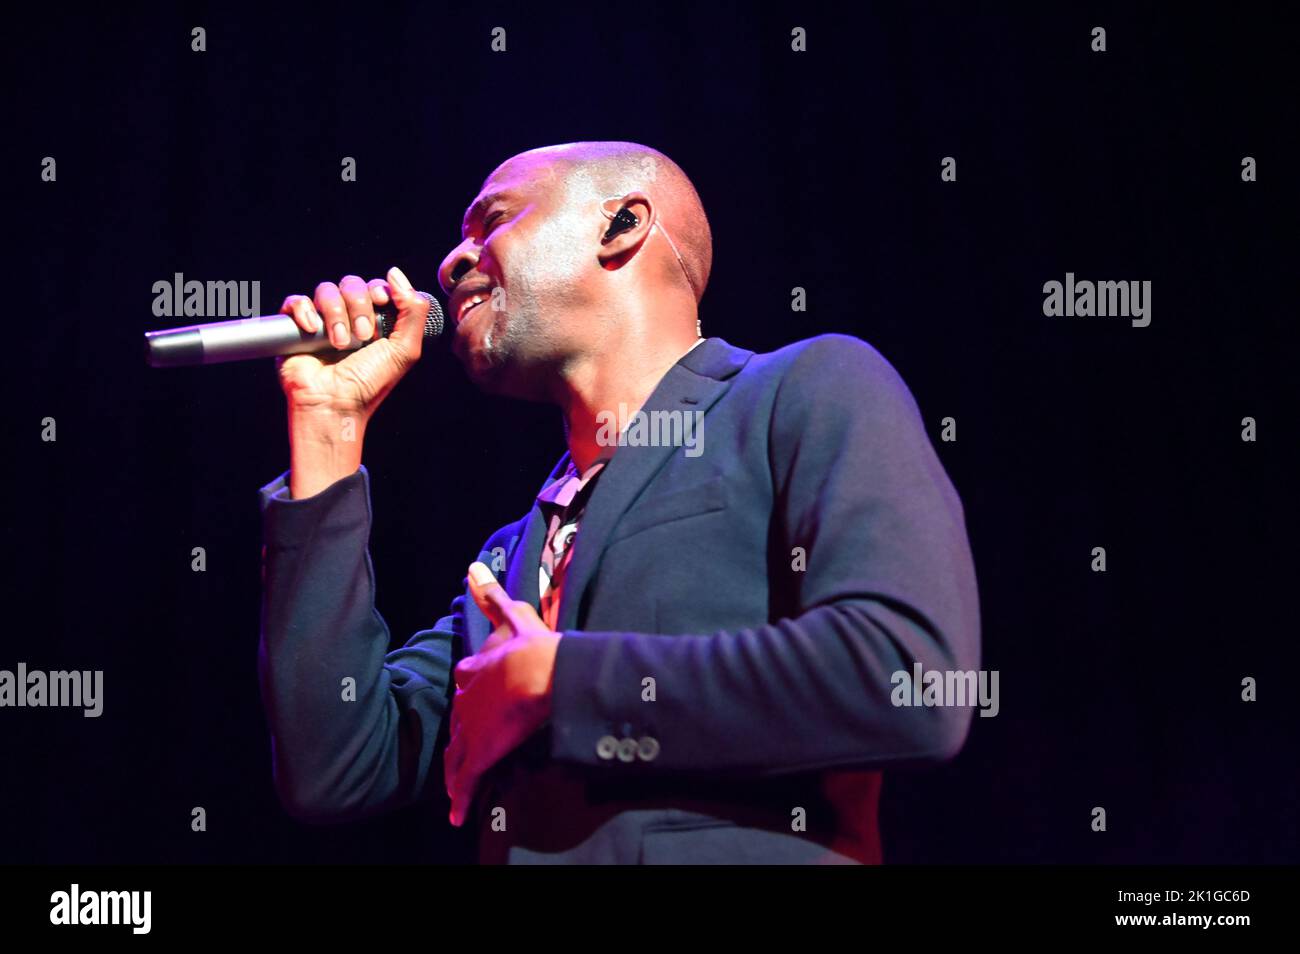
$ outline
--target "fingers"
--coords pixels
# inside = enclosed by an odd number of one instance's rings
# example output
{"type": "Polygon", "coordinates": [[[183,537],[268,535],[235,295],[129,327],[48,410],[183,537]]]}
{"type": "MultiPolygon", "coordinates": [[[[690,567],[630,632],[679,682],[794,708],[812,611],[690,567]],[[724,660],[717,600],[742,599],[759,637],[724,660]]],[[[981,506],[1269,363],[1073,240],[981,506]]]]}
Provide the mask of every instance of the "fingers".
{"type": "MultiPolygon", "coordinates": [[[[458,754],[458,743],[454,741],[448,747],[444,754],[444,769],[445,789],[449,799],[453,798],[453,780],[456,776],[455,766],[459,764],[461,758],[458,754]]],[[[453,799],[453,804],[449,814],[449,820],[453,826],[458,826],[455,813],[457,807],[453,799]]]]}
{"type": "Polygon", "coordinates": [[[348,346],[351,339],[350,320],[347,306],[338,286],[329,281],[318,285],[315,291],[314,300],[316,308],[322,317],[331,342],[337,348],[342,349],[348,346]]]}
{"type": "Polygon", "coordinates": [[[397,311],[397,320],[390,334],[413,359],[418,358],[422,347],[424,327],[430,305],[427,300],[416,291],[398,267],[389,270],[387,279],[373,279],[367,282],[355,275],[344,276],[339,283],[325,282],[317,286],[313,297],[292,295],[285,299],[280,312],[292,316],[300,329],[314,335],[323,328],[334,348],[347,349],[358,341],[366,342],[380,337],[376,309],[393,305],[397,311]]]}
{"type": "Polygon", "coordinates": [[[450,823],[456,827],[462,826],[468,814],[479,779],[480,772],[471,762],[468,756],[468,750],[463,736],[458,736],[448,748],[445,757],[444,768],[447,792],[451,802],[449,816],[450,823]]]}
{"type": "Polygon", "coordinates": [[[314,334],[321,330],[323,324],[310,298],[302,295],[290,295],[285,300],[279,312],[292,316],[300,329],[310,334],[314,334]]]}
{"type": "Polygon", "coordinates": [[[376,317],[368,286],[361,278],[355,275],[347,275],[339,283],[340,293],[345,302],[350,322],[350,329],[359,341],[369,341],[376,332],[376,317]]]}
{"type": "Polygon", "coordinates": [[[366,284],[372,301],[377,308],[387,307],[391,301],[391,296],[388,284],[386,280],[377,278],[371,280],[366,284]]]}
{"type": "Polygon", "coordinates": [[[473,793],[478,781],[477,776],[468,777],[464,782],[460,782],[459,779],[467,775],[462,769],[462,775],[458,776],[458,783],[451,793],[451,809],[449,815],[449,821],[455,827],[463,826],[472,803],[473,793]]]}
{"type": "MultiPolygon", "coordinates": [[[[452,824],[458,827],[462,824],[465,809],[462,798],[457,798],[458,787],[461,783],[461,774],[468,750],[465,739],[461,732],[461,726],[456,702],[453,702],[450,742],[444,753],[444,781],[447,793],[452,802],[449,818],[452,824]]],[[[462,694],[458,691],[457,696],[462,694]]]]}
{"type": "Polygon", "coordinates": [[[495,629],[504,626],[516,631],[519,623],[514,605],[514,601],[497,582],[491,570],[481,562],[476,561],[469,566],[468,575],[470,590],[476,603],[495,629]]]}

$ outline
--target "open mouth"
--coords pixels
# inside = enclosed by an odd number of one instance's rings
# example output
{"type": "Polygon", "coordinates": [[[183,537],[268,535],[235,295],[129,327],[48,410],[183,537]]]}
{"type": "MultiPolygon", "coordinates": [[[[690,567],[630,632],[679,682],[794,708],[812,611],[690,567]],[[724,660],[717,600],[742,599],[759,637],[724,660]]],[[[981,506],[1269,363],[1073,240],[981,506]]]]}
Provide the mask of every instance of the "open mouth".
{"type": "Polygon", "coordinates": [[[488,302],[491,297],[487,294],[476,294],[466,299],[460,306],[456,319],[457,325],[461,324],[473,310],[488,302]]]}

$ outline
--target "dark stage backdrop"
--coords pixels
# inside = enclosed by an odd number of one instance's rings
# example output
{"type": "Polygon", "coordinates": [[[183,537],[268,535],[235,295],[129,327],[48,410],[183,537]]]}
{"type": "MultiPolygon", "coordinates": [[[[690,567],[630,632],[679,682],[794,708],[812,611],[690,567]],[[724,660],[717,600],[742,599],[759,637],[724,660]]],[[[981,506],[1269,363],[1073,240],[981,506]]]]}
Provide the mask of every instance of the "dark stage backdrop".
{"type": "MultiPolygon", "coordinates": [[[[213,5],[44,10],[10,29],[6,58],[16,71],[3,158],[11,203],[4,420],[10,491],[4,499],[6,605],[0,669],[103,670],[104,712],[0,708],[0,862],[221,862],[466,860],[465,838],[447,831],[443,801],[361,825],[316,829],[291,822],[276,803],[257,677],[260,529],[256,490],[287,468],[286,422],[272,361],[156,371],[142,361],[142,332],[191,321],[153,316],[155,281],[259,281],[262,311],[350,272],[373,278],[395,263],[430,290],[468,202],[495,164],[528,147],[584,139],[631,139],[663,149],[694,178],[712,221],[716,254],[702,313],[704,331],[760,352],[827,331],[858,335],[879,349],[907,380],[965,507],[980,587],[985,668],[1000,672],[1000,713],[975,720],[965,751],[942,770],[886,776],[882,816],[888,862],[1297,862],[1295,515],[1294,259],[1296,134],[1294,33],[1272,7],[1113,4],[1018,12],[996,5],[768,6],[676,4],[357,6],[299,14],[213,5]],[[1150,281],[1150,319],[1045,316],[1045,282],[1150,281]],[[193,808],[206,810],[207,831],[191,831],[193,808]],[[356,182],[341,179],[343,157],[356,159],[356,182]],[[206,571],[192,570],[193,547],[205,548],[206,571]],[[806,29],[806,51],[792,50],[793,28],[806,29]]],[[[447,349],[434,348],[391,396],[368,432],[379,605],[397,645],[443,614],[488,532],[523,513],[564,446],[557,410],[480,396],[447,349]],[[432,534],[455,545],[417,564],[414,544],[432,534]]]]}

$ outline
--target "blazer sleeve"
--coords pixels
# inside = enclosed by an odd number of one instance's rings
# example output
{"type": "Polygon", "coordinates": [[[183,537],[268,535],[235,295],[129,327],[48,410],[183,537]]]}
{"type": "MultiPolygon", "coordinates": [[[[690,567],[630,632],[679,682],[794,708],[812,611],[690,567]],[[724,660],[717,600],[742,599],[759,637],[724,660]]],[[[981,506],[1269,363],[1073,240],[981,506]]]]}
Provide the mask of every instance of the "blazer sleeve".
{"type": "Polygon", "coordinates": [[[270,729],[275,789],[286,811],[301,822],[324,823],[355,820],[419,800],[433,776],[442,777],[433,753],[449,703],[450,674],[464,636],[463,594],[451,602],[451,613],[412,637],[404,646],[389,653],[390,632],[375,606],[375,578],[368,547],[371,519],[368,471],[363,467],[307,499],[290,497],[287,472],[259,490],[264,535],[261,628],[258,666],[261,694],[270,729]]]}
{"type": "Polygon", "coordinates": [[[572,631],[561,634],[553,680],[551,754],[554,759],[621,772],[693,771],[769,775],[841,766],[869,768],[943,762],[959,752],[970,728],[971,706],[895,706],[896,673],[921,665],[924,670],[970,671],[979,666],[979,617],[975,577],[961,503],[928,438],[915,400],[893,367],[868,343],[843,335],[814,338],[792,361],[777,387],[767,441],[778,527],[785,548],[803,547],[807,567],[790,580],[799,612],[792,617],[743,629],[686,635],[572,631]],[[625,762],[596,754],[602,736],[629,734],[658,740],[655,757],[625,762]],[[656,679],[656,701],[641,700],[642,679],[656,679]]]}

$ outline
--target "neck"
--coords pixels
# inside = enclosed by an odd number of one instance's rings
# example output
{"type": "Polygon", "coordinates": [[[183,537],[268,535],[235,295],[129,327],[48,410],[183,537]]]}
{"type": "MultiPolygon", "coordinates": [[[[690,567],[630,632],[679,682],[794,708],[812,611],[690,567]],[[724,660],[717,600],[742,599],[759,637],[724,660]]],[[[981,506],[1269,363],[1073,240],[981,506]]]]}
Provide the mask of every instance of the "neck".
{"type": "Polygon", "coordinates": [[[695,335],[695,323],[691,322],[688,330],[670,334],[622,336],[610,349],[583,356],[566,370],[561,406],[564,415],[568,447],[575,466],[581,474],[597,459],[609,456],[615,449],[608,441],[634,412],[640,409],[667,372],[686,354],[703,340],[695,335]]]}

